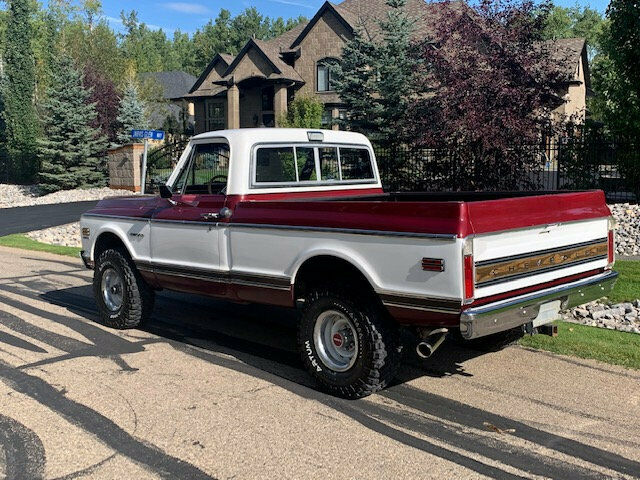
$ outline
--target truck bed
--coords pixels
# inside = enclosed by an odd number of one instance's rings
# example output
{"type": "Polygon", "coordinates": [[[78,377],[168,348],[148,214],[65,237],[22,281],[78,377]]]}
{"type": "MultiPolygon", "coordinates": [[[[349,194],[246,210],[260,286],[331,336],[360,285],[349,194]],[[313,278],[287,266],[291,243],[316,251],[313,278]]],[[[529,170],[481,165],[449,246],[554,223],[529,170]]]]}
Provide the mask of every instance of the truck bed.
{"type": "Polygon", "coordinates": [[[610,213],[602,191],[584,191],[580,192],[489,192],[399,193],[319,198],[304,198],[273,200],[266,199],[257,201],[250,196],[233,199],[230,206],[235,212],[231,223],[276,224],[294,226],[354,229],[418,234],[449,235],[462,238],[470,235],[607,217],[610,213]]]}

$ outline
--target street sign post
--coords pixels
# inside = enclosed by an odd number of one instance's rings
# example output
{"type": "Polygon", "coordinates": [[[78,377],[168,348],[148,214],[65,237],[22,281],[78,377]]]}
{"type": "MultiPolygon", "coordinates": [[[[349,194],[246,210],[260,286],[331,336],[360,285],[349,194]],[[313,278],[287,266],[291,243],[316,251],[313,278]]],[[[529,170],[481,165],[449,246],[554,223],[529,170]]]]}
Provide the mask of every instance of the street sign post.
{"type": "Polygon", "coordinates": [[[141,180],[141,193],[144,194],[145,192],[146,180],[147,162],[148,142],[149,139],[156,140],[163,140],[165,132],[160,130],[153,130],[135,129],[131,131],[131,137],[134,139],[143,139],[144,141],[143,159],[142,163],[141,180]]]}

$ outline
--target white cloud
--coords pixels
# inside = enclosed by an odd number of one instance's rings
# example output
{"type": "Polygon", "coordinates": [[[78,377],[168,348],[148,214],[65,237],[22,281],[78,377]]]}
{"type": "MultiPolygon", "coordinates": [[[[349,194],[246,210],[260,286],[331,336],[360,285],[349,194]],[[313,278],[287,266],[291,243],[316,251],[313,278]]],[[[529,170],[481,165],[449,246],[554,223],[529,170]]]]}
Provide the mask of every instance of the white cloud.
{"type": "Polygon", "coordinates": [[[269,0],[273,2],[286,5],[297,6],[311,9],[315,8],[311,5],[305,3],[297,2],[289,0],[269,0]]]}
{"type": "Polygon", "coordinates": [[[183,13],[190,14],[197,14],[206,15],[212,13],[211,9],[204,5],[184,2],[168,2],[163,4],[166,8],[183,13]]]}
{"type": "MultiPolygon", "coordinates": [[[[108,22],[113,25],[117,28],[121,29],[123,25],[121,18],[106,16],[102,17],[108,22]]],[[[163,29],[161,30],[169,31],[169,29],[157,25],[151,24],[146,24],[146,26],[150,29],[154,30],[158,30],[163,29]]]]}

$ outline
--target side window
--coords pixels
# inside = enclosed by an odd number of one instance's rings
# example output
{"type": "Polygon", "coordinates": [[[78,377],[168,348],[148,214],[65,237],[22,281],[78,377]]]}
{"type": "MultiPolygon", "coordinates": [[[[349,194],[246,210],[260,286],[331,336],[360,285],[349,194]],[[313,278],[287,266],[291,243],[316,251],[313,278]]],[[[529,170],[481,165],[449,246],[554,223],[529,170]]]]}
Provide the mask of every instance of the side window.
{"type": "Polygon", "coordinates": [[[229,149],[226,144],[214,143],[208,144],[197,144],[193,146],[192,152],[190,158],[175,184],[174,190],[178,193],[187,194],[206,194],[210,192],[217,192],[226,186],[229,164],[229,149]]]}
{"type": "Polygon", "coordinates": [[[315,181],[317,180],[314,149],[309,147],[296,147],[296,153],[298,172],[298,177],[299,181],[315,181]]]}
{"type": "Polygon", "coordinates": [[[342,180],[362,180],[367,179],[369,180],[374,178],[373,169],[369,152],[367,149],[359,148],[346,148],[340,147],[340,161],[342,180]]]}
{"type": "Polygon", "coordinates": [[[277,147],[275,148],[261,148],[257,149],[255,179],[256,183],[273,182],[296,182],[296,167],[294,163],[294,154],[293,147],[277,147]]]}

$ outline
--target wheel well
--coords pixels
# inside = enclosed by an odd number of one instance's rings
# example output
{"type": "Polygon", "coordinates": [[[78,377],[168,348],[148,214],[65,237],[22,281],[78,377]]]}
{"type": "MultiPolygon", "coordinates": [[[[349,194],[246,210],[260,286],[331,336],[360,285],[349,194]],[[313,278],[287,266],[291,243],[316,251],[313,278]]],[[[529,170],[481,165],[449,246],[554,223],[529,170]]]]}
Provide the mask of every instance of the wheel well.
{"type": "Polygon", "coordinates": [[[351,287],[360,289],[365,292],[373,294],[374,290],[371,284],[361,271],[351,263],[343,259],[329,255],[321,255],[306,260],[300,267],[296,275],[294,289],[294,297],[296,300],[304,297],[310,288],[322,284],[332,284],[338,281],[342,283],[347,283],[351,287]]]}
{"type": "Polygon", "coordinates": [[[123,241],[115,234],[111,232],[105,232],[100,234],[96,240],[93,257],[96,262],[101,253],[108,249],[117,248],[130,257],[130,255],[123,241]]]}

